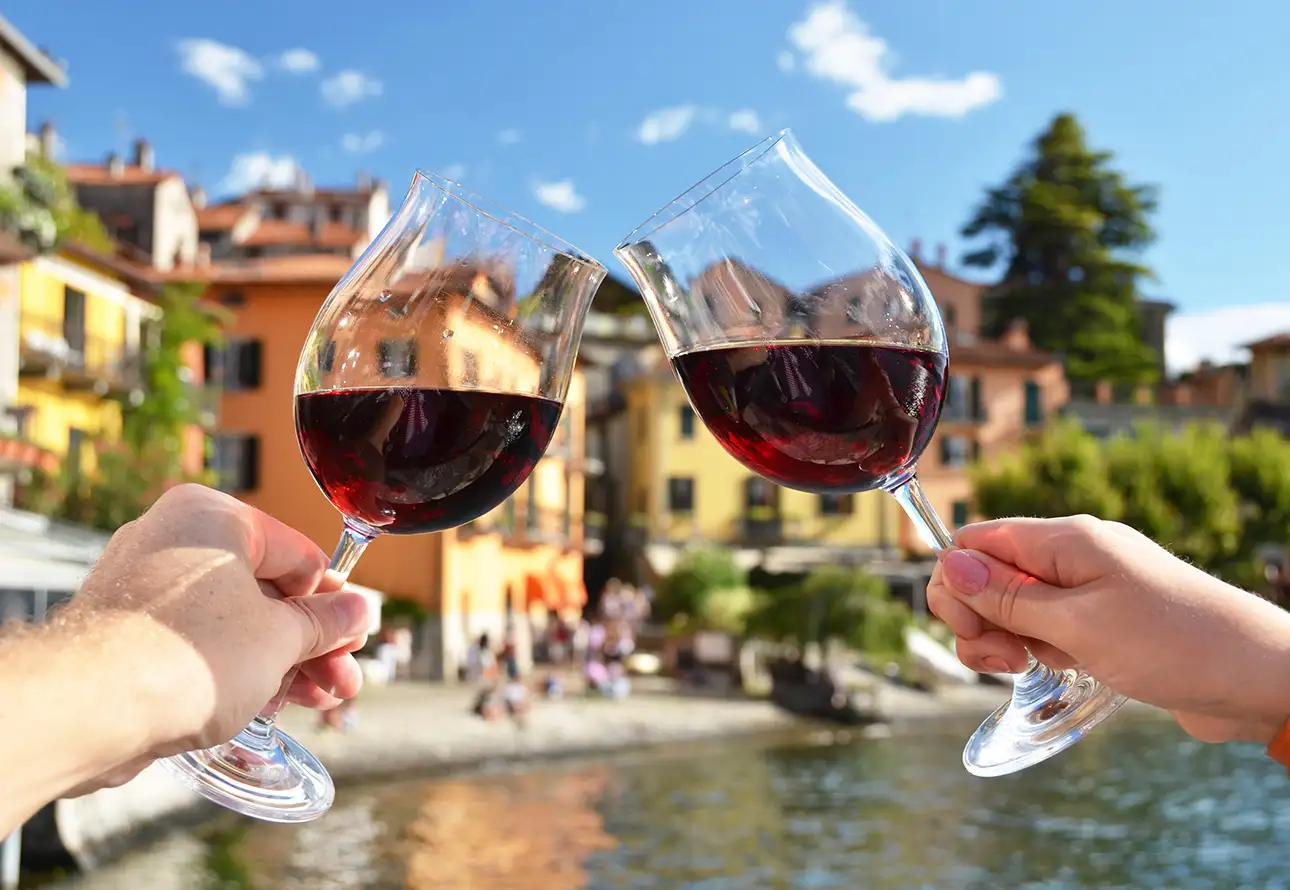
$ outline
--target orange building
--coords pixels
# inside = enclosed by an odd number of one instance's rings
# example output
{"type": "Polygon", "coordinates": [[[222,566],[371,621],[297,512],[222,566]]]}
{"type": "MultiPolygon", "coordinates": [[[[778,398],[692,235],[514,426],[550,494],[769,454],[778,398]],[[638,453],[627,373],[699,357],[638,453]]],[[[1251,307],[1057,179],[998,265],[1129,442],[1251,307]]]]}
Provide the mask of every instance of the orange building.
{"type": "MultiPolygon", "coordinates": [[[[945,323],[950,349],[950,376],[947,398],[936,433],[919,464],[919,479],[933,505],[952,529],[972,520],[972,486],[969,473],[972,464],[991,461],[1018,447],[1030,432],[1040,427],[1069,401],[1070,391],[1059,357],[1033,348],[1023,323],[1016,324],[998,340],[981,336],[983,286],[952,275],[941,266],[930,266],[915,258],[920,271],[936,299],[945,323]]],[[[903,543],[910,549],[923,549],[920,541],[910,535],[903,543]]]]}
{"type": "MultiPolygon", "coordinates": [[[[382,537],[373,542],[353,573],[353,581],[393,598],[417,603],[428,612],[414,669],[419,676],[440,679],[455,677],[470,641],[485,631],[498,641],[509,618],[514,619],[522,664],[530,657],[532,634],[542,627],[550,612],[575,613],[585,600],[582,578],[584,383],[580,373],[575,372],[559,426],[547,455],[513,497],[489,514],[463,528],[436,534],[382,537]]],[[[277,256],[211,265],[205,273],[210,283],[207,298],[231,315],[222,349],[208,351],[208,379],[222,387],[219,431],[212,450],[212,464],[224,489],[297,528],[330,552],[340,534],[341,517],[317,488],[300,454],[294,427],[293,388],[298,361],[320,307],[352,260],[338,254],[277,256]]],[[[523,357],[500,361],[460,311],[425,327],[426,336],[439,341],[443,330],[454,329],[453,371],[459,379],[476,365],[480,388],[506,383],[492,378],[523,357]]],[[[342,376],[347,355],[380,356],[386,376],[416,379],[417,385],[427,385],[412,359],[402,372],[399,350],[360,347],[337,336],[329,345],[310,344],[315,354],[326,349],[335,356],[327,365],[342,376]]],[[[358,328],[361,338],[383,337],[378,324],[358,328]]],[[[415,344],[427,356],[430,344],[415,344]]]]}

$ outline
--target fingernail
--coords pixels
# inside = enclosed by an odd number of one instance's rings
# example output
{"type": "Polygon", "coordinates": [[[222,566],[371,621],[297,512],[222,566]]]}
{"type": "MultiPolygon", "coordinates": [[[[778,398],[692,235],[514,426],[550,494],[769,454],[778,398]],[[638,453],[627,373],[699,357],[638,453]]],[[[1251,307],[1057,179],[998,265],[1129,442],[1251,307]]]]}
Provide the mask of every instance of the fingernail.
{"type": "Polygon", "coordinates": [[[944,574],[951,585],[960,592],[966,594],[975,594],[981,592],[988,584],[990,575],[989,568],[979,559],[969,551],[956,550],[950,552],[943,557],[944,574]]]}
{"type": "Polygon", "coordinates": [[[1011,673],[1009,666],[1003,659],[996,656],[987,656],[982,659],[983,666],[991,673],[1011,673]]]}

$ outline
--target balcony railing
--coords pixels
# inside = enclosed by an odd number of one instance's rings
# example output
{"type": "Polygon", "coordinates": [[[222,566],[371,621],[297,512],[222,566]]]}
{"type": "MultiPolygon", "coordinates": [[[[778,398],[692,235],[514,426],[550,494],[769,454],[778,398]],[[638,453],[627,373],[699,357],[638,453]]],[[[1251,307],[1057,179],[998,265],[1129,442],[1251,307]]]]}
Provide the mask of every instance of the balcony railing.
{"type": "Polygon", "coordinates": [[[740,520],[740,536],[743,543],[755,546],[762,546],[784,542],[783,518],[778,515],[758,516],[744,515],[740,520]]]}
{"type": "Polygon", "coordinates": [[[139,388],[143,382],[143,357],[140,350],[129,348],[119,340],[88,332],[77,338],[80,342],[74,345],[69,341],[63,319],[22,313],[20,317],[21,344],[20,351],[21,371],[27,374],[41,374],[63,380],[66,385],[93,388],[106,386],[110,392],[139,388]]]}
{"type": "Polygon", "coordinates": [[[516,504],[512,511],[506,505],[461,527],[458,531],[459,536],[465,537],[483,534],[500,534],[507,544],[518,546],[549,544],[565,547],[577,547],[585,538],[576,524],[577,516],[569,517],[572,522],[567,525],[564,510],[541,508],[531,515],[522,502],[516,504]]]}

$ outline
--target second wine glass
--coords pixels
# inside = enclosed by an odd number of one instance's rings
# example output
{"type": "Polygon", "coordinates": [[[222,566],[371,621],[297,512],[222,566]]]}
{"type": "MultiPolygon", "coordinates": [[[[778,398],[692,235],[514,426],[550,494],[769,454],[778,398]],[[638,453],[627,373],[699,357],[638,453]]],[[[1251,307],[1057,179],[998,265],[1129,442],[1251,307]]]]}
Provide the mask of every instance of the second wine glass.
{"type": "MultiPolygon", "coordinates": [[[[783,130],[726,164],[638,227],[614,250],[642,292],[665,349],[696,413],[728,452],[751,471],[780,485],[828,496],[883,489],[897,499],[926,543],[936,552],[953,546],[952,537],[925,495],[915,474],[916,463],[933,435],[946,394],[949,349],[938,307],[913,263],[804,153],[791,133],[783,130]]],[[[1125,700],[1077,671],[1054,672],[1031,659],[1029,669],[1016,679],[1013,698],[982,725],[966,746],[963,763],[972,773],[988,777],[1013,772],[1054,756],[1116,710],[1125,700]]]]}
{"type": "MultiPolygon", "coordinates": [[[[463,525],[494,509],[524,483],[552,440],[568,389],[587,309],[607,270],[588,255],[498,204],[434,174],[418,173],[399,210],[331,293],[317,315],[300,356],[295,381],[295,423],[301,453],[315,481],[343,517],[343,532],[330,564],[331,572],[347,578],[368,544],[381,534],[433,533],[463,525]]],[[[226,745],[169,759],[168,765],[201,794],[240,813],[269,821],[299,822],[317,818],[329,808],[335,793],[330,777],[315,757],[273,724],[284,692],[250,726],[226,745]]]]}

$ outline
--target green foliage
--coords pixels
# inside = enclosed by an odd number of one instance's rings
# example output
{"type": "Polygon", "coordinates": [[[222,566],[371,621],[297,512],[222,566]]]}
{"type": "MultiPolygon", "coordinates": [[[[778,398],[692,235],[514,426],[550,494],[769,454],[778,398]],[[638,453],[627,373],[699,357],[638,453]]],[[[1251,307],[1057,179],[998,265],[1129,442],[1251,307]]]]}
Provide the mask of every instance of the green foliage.
{"type": "Polygon", "coordinates": [[[1117,517],[1123,514],[1123,498],[1108,479],[1104,449],[1074,421],[1063,420],[1049,425],[1042,436],[1011,456],[989,464],[976,463],[973,473],[977,510],[985,516],[1062,516],[1083,513],[1106,517],[1117,517]]]}
{"type": "Polygon", "coordinates": [[[715,547],[689,549],[679,559],[673,570],[658,586],[653,612],[657,617],[672,624],[674,628],[694,629],[707,624],[711,616],[729,613],[732,607],[716,602],[731,591],[739,591],[747,586],[747,574],[737,566],[730,551],[715,547]]]}
{"type": "Polygon", "coordinates": [[[904,653],[904,630],[912,618],[909,608],[902,602],[891,598],[886,581],[861,570],[825,565],[814,570],[800,583],[761,593],[756,609],[747,616],[746,631],[750,636],[799,644],[836,639],[874,655],[897,656],[904,653]]]}
{"type": "Polygon", "coordinates": [[[29,153],[25,164],[15,170],[13,184],[0,185],[0,228],[10,232],[37,252],[49,252],[64,240],[76,241],[89,248],[111,254],[115,249],[109,234],[97,215],[80,207],[63,168],[55,162],[36,153],[29,153]]]}
{"type": "Polygon", "coordinates": [[[1039,348],[1065,354],[1068,377],[1075,381],[1150,382],[1157,374],[1157,356],[1142,340],[1136,304],[1140,282],[1152,273],[1132,258],[1155,240],[1148,218],[1156,210],[1156,193],[1152,187],[1128,184],[1123,174],[1112,168],[1113,154],[1089,149],[1082,127],[1072,114],[1060,114],[1034,142],[1031,153],[1002,185],[991,189],[961,232],[967,238],[987,237],[990,243],[963,258],[968,265],[990,268],[1004,262],[1007,267],[1000,284],[990,292],[992,333],[998,336],[1012,319],[1026,319],[1032,340],[1039,348]]]}
{"type": "Polygon", "coordinates": [[[1088,513],[1131,525],[1190,562],[1239,584],[1256,588],[1261,575],[1257,556],[1263,547],[1290,547],[1290,442],[1267,430],[1236,439],[1215,425],[1193,425],[1178,433],[1147,425],[1102,443],[1068,422],[1051,427],[1009,459],[975,471],[976,507],[985,516],[1059,516],[1088,513]]]}
{"type": "Polygon", "coordinates": [[[428,611],[421,605],[413,601],[400,599],[387,599],[382,602],[381,610],[382,624],[407,623],[415,625],[420,623],[428,618],[428,611]]]}
{"type": "Polygon", "coordinates": [[[187,345],[218,342],[220,334],[217,318],[199,304],[204,287],[201,283],[167,283],[159,293],[156,300],[163,313],[161,321],[150,333],[151,341],[145,350],[143,371],[145,395],[139,404],[123,404],[123,441],[137,453],[148,451],[160,462],[166,475],[177,480],[183,476],[182,459],[183,440],[187,429],[200,420],[198,389],[191,381],[184,354],[187,345]]]}

